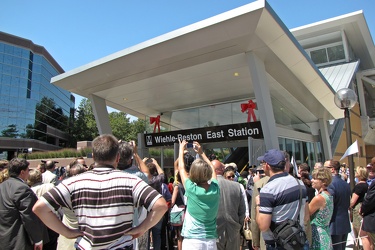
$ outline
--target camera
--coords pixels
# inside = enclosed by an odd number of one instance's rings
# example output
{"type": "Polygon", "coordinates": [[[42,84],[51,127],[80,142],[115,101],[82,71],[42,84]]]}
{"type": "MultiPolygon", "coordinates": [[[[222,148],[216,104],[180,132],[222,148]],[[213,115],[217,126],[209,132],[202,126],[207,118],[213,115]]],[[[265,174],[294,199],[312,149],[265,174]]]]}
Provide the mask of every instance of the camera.
{"type": "Polygon", "coordinates": [[[145,164],[152,163],[153,161],[151,157],[148,157],[146,161],[145,160],[145,164]]]}
{"type": "Polygon", "coordinates": [[[259,175],[263,175],[264,174],[264,170],[257,170],[257,172],[259,175]]]}
{"type": "Polygon", "coordinates": [[[194,147],[193,143],[188,143],[187,146],[187,148],[193,148],[194,147]]]}

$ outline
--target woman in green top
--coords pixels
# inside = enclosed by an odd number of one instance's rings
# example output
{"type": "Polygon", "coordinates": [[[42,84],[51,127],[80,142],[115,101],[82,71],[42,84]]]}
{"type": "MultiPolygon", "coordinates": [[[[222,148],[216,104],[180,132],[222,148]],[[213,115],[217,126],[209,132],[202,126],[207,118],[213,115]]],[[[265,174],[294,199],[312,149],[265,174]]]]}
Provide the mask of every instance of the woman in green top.
{"type": "Polygon", "coordinates": [[[333,198],[327,190],[327,186],[328,187],[332,180],[332,176],[331,171],[327,168],[323,167],[314,170],[312,174],[312,187],[320,192],[314,197],[309,204],[309,210],[311,218],[312,238],[312,243],[310,249],[317,250],[326,250],[333,249],[331,240],[329,224],[332,216],[333,208],[333,198]]]}
{"type": "Polygon", "coordinates": [[[188,142],[184,140],[180,142],[178,167],[174,170],[179,172],[182,183],[185,189],[185,195],[187,198],[187,209],[185,215],[182,231],[182,235],[184,238],[182,245],[182,249],[200,249],[215,250],[217,249],[216,244],[217,233],[216,228],[216,219],[219,205],[220,195],[220,191],[218,183],[216,179],[216,174],[209,160],[203,151],[201,145],[197,142],[193,142],[193,148],[200,158],[195,160],[192,164],[188,175],[185,169],[184,158],[184,151],[188,142]]]}

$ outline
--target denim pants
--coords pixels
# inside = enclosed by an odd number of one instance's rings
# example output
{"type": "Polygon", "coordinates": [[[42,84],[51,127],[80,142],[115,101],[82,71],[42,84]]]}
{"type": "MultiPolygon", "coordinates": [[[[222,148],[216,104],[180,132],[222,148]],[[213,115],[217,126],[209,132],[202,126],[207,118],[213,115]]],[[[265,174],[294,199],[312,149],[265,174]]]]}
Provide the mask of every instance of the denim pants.
{"type": "MultiPolygon", "coordinates": [[[[161,218],[161,219],[155,226],[151,228],[152,235],[153,249],[156,250],[160,250],[161,248],[161,236],[162,230],[163,218],[161,218]]],[[[147,248],[150,249],[150,248],[151,247],[147,248]]]]}
{"type": "MultiPolygon", "coordinates": [[[[270,245],[266,244],[266,250],[284,250],[284,248],[280,246],[276,245],[270,245]]],[[[303,248],[303,250],[309,250],[309,243],[307,240],[303,248]]]]}

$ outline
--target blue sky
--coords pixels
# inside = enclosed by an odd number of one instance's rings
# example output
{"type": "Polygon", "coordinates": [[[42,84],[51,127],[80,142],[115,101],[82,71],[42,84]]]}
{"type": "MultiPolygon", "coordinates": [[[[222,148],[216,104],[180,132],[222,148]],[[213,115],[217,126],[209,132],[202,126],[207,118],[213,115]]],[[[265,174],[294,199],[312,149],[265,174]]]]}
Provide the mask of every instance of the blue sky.
{"type": "MultiPolygon", "coordinates": [[[[234,0],[169,0],[149,1],[135,0],[66,0],[62,1],[40,0],[31,1],[23,0],[2,0],[0,6],[0,31],[8,33],[31,40],[36,44],[44,46],[66,72],[70,70],[149,39],[249,3],[254,1],[234,0]]],[[[276,13],[289,29],[356,11],[363,9],[373,40],[375,36],[375,0],[370,0],[269,0],[268,2],[276,13]]],[[[78,97],[76,101],[76,107],[82,98],[78,97]]]]}

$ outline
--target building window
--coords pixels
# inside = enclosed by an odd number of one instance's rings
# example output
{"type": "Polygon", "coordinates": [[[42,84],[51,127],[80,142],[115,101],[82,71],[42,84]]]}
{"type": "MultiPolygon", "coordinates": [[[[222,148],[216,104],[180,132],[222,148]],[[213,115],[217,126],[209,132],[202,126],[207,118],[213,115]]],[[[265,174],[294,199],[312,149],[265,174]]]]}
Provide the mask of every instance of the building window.
{"type": "Polygon", "coordinates": [[[340,43],[336,43],[317,47],[306,50],[309,53],[312,60],[317,66],[322,66],[335,63],[344,62],[345,62],[345,54],[344,47],[341,41],[340,43]]]}
{"type": "Polygon", "coordinates": [[[331,62],[345,60],[345,53],[343,45],[342,44],[340,45],[329,47],[327,48],[327,52],[330,63],[331,62]]]}
{"type": "Polygon", "coordinates": [[[310,52],[310,56],[313,61],[316,65],[321,64],[329,62],[328,61],[326,50],[327,49],[319,49],[310,52]]]}

